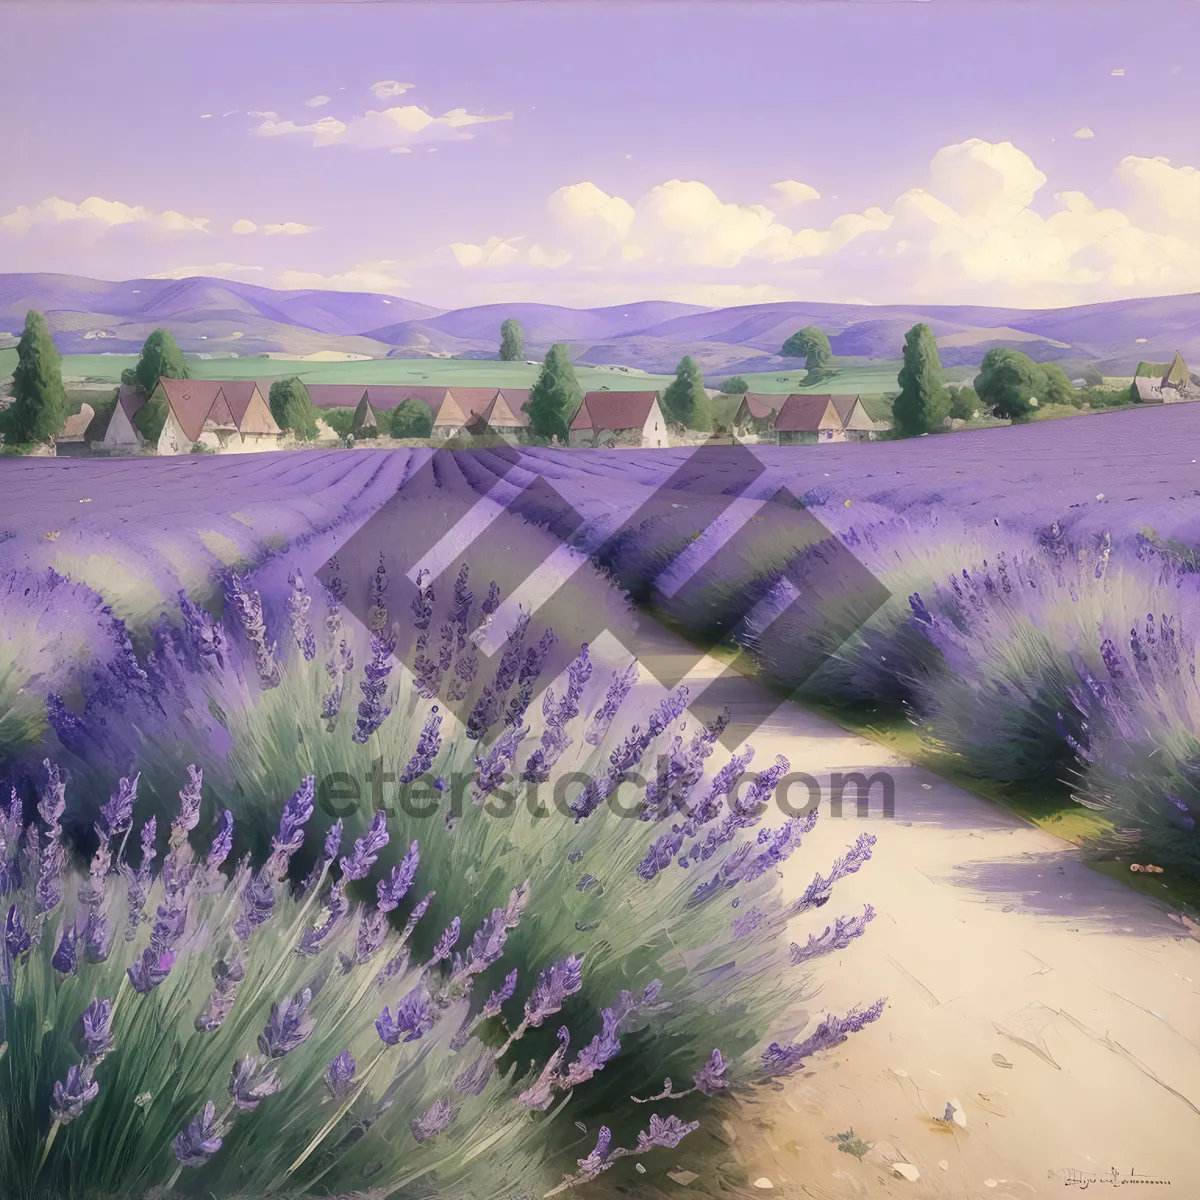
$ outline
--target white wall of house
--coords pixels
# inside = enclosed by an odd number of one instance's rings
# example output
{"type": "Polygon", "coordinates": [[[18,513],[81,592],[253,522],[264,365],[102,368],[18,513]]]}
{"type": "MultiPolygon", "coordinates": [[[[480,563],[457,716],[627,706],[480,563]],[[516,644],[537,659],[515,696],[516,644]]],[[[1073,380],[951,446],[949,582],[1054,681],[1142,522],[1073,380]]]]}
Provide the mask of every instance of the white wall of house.
{"type": "Polygon", "coordinates": [[[155,448],[158,455],[170,455],[185,454],[191,451],[192,441],[186,436],[178,422],[173,411],[169,410],[155,448]]]}
{"type": "Polygon", "coordinates": [[[117,448],[131,448],[141,445],[143,439],[133,425],[121,404],[117,402],[108,424],[102,444],[106,447],[117,448]]]}
{"type": "Polygon", "coordinates": [[[642,431],[642,444],[646,447],[667,447],[669,442],[665,418],[656,399],[652,404],[642,431]]]}

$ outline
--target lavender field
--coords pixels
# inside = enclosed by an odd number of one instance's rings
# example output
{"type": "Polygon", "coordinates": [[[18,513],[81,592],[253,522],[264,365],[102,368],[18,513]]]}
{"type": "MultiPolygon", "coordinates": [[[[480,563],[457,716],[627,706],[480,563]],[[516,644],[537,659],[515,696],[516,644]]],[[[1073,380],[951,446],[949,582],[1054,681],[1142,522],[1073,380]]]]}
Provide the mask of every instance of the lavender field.
{"type": "MultiPolygon", "coordinates": [[[[0,1098],[3,1127],[0,1167],[27,1195],[126,1194],[316,1195],[371,1187],[403,1195],[530,1195],[613,1184],[667,1187],[684,1139],[773,1084],[890,1016],[876,990],[817,1002],[821,972],[872,933],[873,904],[814,913],[862,869],[869,898],[874,836],[756,805],[808,751],[767,728],[728,738],[738,714],[704,711],[691,674],[659,683],[660,620],[681,648],[694,640],[801,703],[901,718],[959,775],[1092,812],[1091,853],[1162,864],[1178,896],[1200,875],[1196,662],[1199,421],[1183,406],[891,444],[650,452],[336,451],[170,461],[11,460],[0,478],[0,771],[15,790],[1,812],[0,881],[6,902],[0,1098]],[[563,781],[561,818],[503,812],[509,771],[530,786],[563,781]],[[526,583],[567,541],[574,600],[549,606],[526,583]],[[640,762],[659,762],[658,772],[626,821],[609,806],[640,762]],[[400,791],[380,806],[374,763],[394,764],[400,791]],[[343,811],[326,803],[334,778],[364,781],[343,811]],[[486,538],[445,539],[490,506],[486,538]],[[748,770],[751,804],[730,799],[748,770]],[[34,1036],[45,1012],[60,1034],[34,1036]],[[151,1054],[146,1030],[168,1030],[151,1054]]],[[[689,1160],[736,1187],[712,1139],[689,1141],[689,1160]]]]}

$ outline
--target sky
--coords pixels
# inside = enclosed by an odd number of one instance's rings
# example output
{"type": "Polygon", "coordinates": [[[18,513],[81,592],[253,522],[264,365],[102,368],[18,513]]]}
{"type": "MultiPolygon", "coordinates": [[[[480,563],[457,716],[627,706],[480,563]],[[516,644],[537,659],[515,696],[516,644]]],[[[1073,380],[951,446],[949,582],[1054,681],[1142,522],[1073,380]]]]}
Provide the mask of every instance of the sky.
{"type": "Polygon", "coordinates": [[[520,300],[588,307],[656,299],[720,306],[792,299],[871,303],[974,303],[1039,307],[1200,291],[1200,122],[1194,63],[1200,40],[1200,4],[1190,0],[946,0],[879,3],[825,0],[554,0],[501,3],[288,4],[11,0],[0,8],[5,53],[0,96],[0,271],[60,272],[103,279],[208,275],[275,287],[385,292],[444,308],[520,300]]]}

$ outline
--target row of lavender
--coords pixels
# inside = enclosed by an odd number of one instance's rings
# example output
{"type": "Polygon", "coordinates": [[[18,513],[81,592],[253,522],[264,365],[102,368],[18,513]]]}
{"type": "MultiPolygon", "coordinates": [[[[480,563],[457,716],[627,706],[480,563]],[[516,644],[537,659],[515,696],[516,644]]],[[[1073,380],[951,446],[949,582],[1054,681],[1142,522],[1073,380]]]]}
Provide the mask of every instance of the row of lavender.
{"type": "Polygon", "coordinates": [[[313,1195],[366,1187],[466,1197],[554,1191],[587,1183],[631,1156],[663,1170],[653,1151],[678,1146],[724,1092],[792,1072],[882,1014],[883,1001],[815,1024],[780,1025],[811,990],[811,963],[848,947],[870,923],[872,909],[816,923],[801,942],[789,942],[789,925],[827,903],[836,882],[868,861],[874,839],[866,834],[795,897],[781,894],[778,867],[798,851],[814,815],[767,826],[765,800],[789,765],[781,757],[731,800],[754,755],[748,746],[708,773],[723,722],[688,729],[685,688],[638,712],[637,663],[603,664],[583,645],[534,711],[531,689],[556,635],[518,621],[494,671],[483,670],[471,637],[499,602],[493,587],[476,600],[464,571],[450,597],[422,588],[407,616],[389,610],[384,563],[373,578],[369,634],[342,611],[340,579],[313,594],[297,570],[281,596],[232,577],[220,617],[181,595],[179,621],[157,626],[150,654],[136,654],[122,628],[85,589],[49,575],[5,579],[0,714],[7,802],[0,810],[0,891],[7,898],[0,981],[0,1175],[21,1195],[136,1195],[156,1186],[196,1195],[313,1195]],[[580,775],[566,820],[495,804],[514,775],[531,787],[573,772],[580,775]],[[381,763],[395,769],[395,792],[334,814],[321,801],[324,780],[374,776],[381,763]],[[428,654],[415,676],[400,670],[391,652],[400,626],[414,626],[428,654]],[[611,802],[645,759],[667,764],[630,810],[611,802]],[[469,803],[457,811],[445,796],[447,779],[467,779],[469,803]],[[449,694],[471,715],[461,728],[444,718],[449,694]],[[654,1102],[649,1118],[630,1099],[654,1102]]]}

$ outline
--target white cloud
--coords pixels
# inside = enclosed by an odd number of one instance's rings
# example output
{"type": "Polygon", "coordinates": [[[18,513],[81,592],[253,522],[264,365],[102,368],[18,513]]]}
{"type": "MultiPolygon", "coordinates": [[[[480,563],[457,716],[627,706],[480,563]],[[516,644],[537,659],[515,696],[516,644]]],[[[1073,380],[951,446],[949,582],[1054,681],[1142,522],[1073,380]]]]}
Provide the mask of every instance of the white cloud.
{"type": "Polygon", "coordinates": [[[1125,76],[1125,68],[1115,68],[1109,73],[1113,76],[1125,76]]]}
{"type": "Polygon", "coordinates": [[[252,275],[263,271],[262,266],[245,265],[228,262],[219,262],[200,266],[187,266],[150,274],[147,278],[175,280],[192,277],[237,278],[246,275],[252,275]]]}
{"type": "Polygon", "coordinates": [[[318,147],[343,144],[365,149],[405,149],[414,143],[438,140],[466,140],[476,136],[466,131],[473,126],[513,119],[511,113],[497,115],[471,114],[462,108],[452,109],[438,117],[417,106],[407,105],[370,111],[345,123],[330,116],[308,124],[298,124],[290,120],[267,118],[254,131],[264,137],[303,136],[311,139],[311,144],[318,147]]]}
{"type": "Polygon", "coordinates": [[[279,287],[290,290],[319,289],[370,292],[397,293],[411,286],[398,274],[399,263],[394,260],[381,259],[361,263],[342,273],[331,275],[287,269],[278,276],[279,287]]]}
{"type": "Polygon", "coordinates": [[[231,233],[238,235],[245,235],[260,232],[269,236],[274,235],[301,235],[316,231],[319,227],[292,222],[288,222],[273,224],[259,225],[247,219],[241,219],[232,224],[231,233]]]}
{"type": "Polygon", "coordinates": [[[1085,125],[1076,130],[1073,135],[1076,139],[1091,139],[1095,137],[1094,131],[1089,127],[1085,125]]]}
{"type": "Polygon", "coordinates": [[[0,226],[19,234],[27,233],[37,226],[53,226],[69,223],[87,226],[97,233],[103,233],[119,226],[139,226],[162,233],[208,232],[209,218],[187,217],[174,210],[158,211],[92,196],[77,204],[51,196],[32,208],[22,205],[0,219],[0,226]]]}
{"type": "Polygon", "coordinates": [[[529,249],[528,258],[531,265],[550,269],[556,269],[565,265],[571,260],[572,254],[568,251],[545,247],[539,244],[534,244],[529,249]]]}
{"type": "Polygon", "coordinates": [[[414,85],[393,80],[377,82],[371,85],[370,90],[379,100],[400,95],[412,89],[414,85]]]}
{"type": "Polygon", "coordinates": [[[458,242],[451,244],[450,248],[460,265],[467,267],[499,267],[509,264],[518,258],[520,252],[515,243],[521,239],[504,239],[493,237],[482,245],[458,242]]]}
{"type": "Polygon", "coordinates": [[[322,94],[313,97],[305,102],[306,106],[314,108],[321,107],[329,103],[332,97],[322,94]]]}
{"type": "Polygon", "coordinates": [[[776,207],[782,210],[794,207],[820,198],[820,193],[810,185],[792,180],[773,183],[772,188],[777,194],[776,207]]]}

